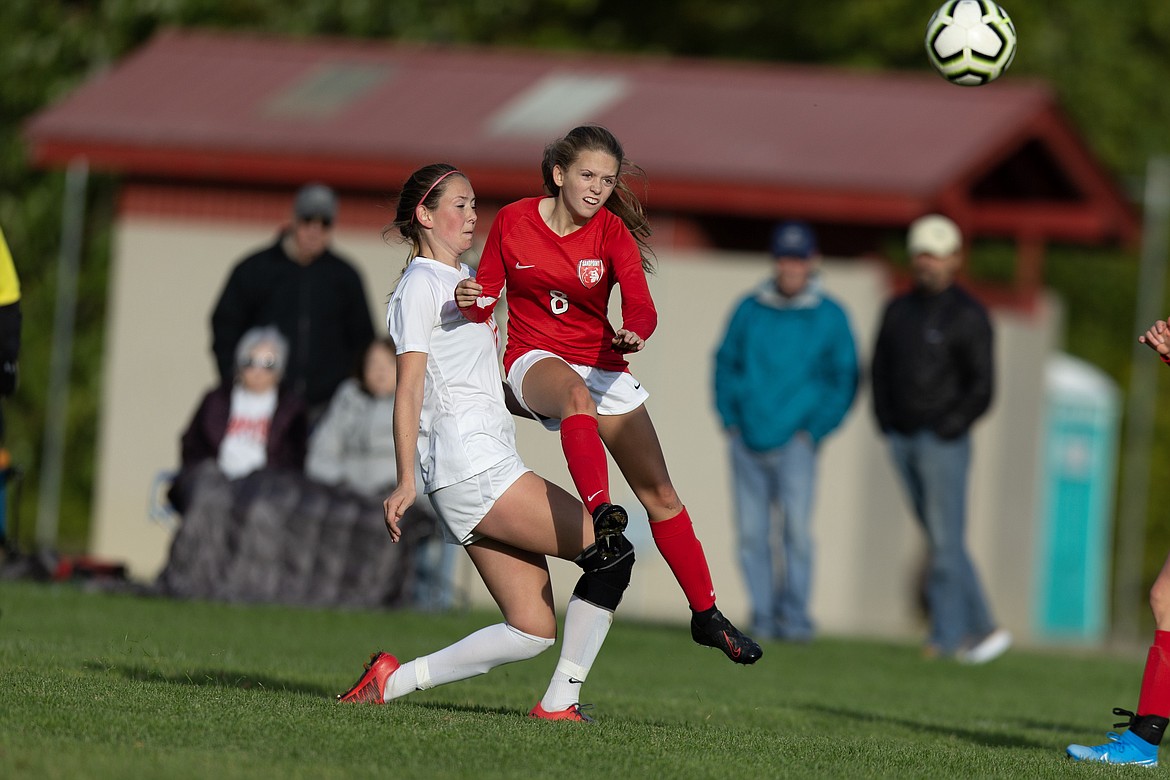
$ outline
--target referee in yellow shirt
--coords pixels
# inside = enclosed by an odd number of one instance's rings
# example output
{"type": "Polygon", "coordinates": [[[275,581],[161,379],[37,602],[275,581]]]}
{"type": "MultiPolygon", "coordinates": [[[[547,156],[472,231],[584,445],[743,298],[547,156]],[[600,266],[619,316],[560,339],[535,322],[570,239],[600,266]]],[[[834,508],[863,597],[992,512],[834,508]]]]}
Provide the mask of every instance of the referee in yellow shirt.
{"type": "MultiPolygon", "coordinates": [[[[18,276],[2,229],[0,229],[0,398],[10,396],[16,389],[21,327],[20,289],[18,276]]],[[[7,481],[9,476],[10,458],[8,450],[4,447],[5,431],[3,411],[0,406],[0,542],[5,548],[12,549],[7,534],[7,481]]]]}
{"type": "MultiPolygon", "coordinates": [[[[14,392],[16,385],[21,325],[20,292],[19,280],[2,228],[0,228],[0,397],[6,397],[14,392]]],[[[0,445],[4,440],[3,417],[0,413],[0,445]]]]}

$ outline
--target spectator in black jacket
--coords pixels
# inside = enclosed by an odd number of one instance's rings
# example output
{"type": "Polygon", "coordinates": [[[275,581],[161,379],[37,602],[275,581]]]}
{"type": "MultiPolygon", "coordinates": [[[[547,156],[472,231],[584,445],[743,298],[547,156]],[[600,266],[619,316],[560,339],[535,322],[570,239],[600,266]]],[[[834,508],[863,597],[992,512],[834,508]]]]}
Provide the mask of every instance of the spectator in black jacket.
{"type": "Polygon", "coordinates": [[[952,657],[967,663],[985,663],[1001,655],[1011,645],[1011,635],[994,623],[965,543],[967,480],[970,457],[970,427],[990,406],[993,390],[993,334],[986,309],[954,281],[962,260],[963,238],[954,222],[938,214],[918,218],[909,229],[908,247],[915,279],[914,289],[889,301],[883,315],[871,366],[875,414],[917,518],[927,536],[930,557],[925,590],[932,629],[925,650],[926,657],[952,657]]]}
{"type": "Polygon", "coordinates": [[[356,268],[329,248],[337,212],[337,199],[331,188],[316,183],[303,186],[295,196],[292,224],[283,228],[273,244],[248,256],[235,266],[212,313],[213,348],[222,382],[230,382],[235,374],[235,352],[241,336],[253,326],[275,325],[289,339],[289,357],[283,383],[307,401],[311,423],[323,412],[338,385],[348,376],[374,335],[363,281],[356,268]]]}

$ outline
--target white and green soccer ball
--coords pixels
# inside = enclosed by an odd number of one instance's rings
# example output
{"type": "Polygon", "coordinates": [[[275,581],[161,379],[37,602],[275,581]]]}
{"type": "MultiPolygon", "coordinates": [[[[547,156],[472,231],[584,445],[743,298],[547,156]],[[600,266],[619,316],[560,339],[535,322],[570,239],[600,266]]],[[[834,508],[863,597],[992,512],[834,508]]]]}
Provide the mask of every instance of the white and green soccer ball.
{"type": "Polygon", "coordinates": [[[964,86],[979,86],[995,80],[1009,67],[1015,55],[1017,39],[1014,25],[1004,9],[991,0],[948,0],[932,16],[927,26],[925,44],[929,62],[947,81],[964,86]]]}

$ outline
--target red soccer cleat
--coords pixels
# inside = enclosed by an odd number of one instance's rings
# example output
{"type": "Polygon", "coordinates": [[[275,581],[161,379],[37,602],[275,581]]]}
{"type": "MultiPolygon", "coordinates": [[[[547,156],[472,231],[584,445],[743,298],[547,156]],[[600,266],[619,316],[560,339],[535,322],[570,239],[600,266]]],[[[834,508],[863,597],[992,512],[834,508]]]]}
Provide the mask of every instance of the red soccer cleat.
{"type": "Polygon", "coordinates": [[[595,720],[586,715],[582,712],[583,706],[588,707],[593,705],[586,705],[574,704],[563,710],[550,712],[545,710],[539,702],[529,713],[530,718],[554,721],[571,721],[591,723],[595,720]]]}
{"type": "Polygon", "coordinates": [[[337,696],[337,700],[341,702],[383,704],[386,685],[388,680],[400,667],[399,661],[392,655],[379,651],[371,655],[370,660],[365,667],[365,672],[353,687],[346,692],[337,696]]]}

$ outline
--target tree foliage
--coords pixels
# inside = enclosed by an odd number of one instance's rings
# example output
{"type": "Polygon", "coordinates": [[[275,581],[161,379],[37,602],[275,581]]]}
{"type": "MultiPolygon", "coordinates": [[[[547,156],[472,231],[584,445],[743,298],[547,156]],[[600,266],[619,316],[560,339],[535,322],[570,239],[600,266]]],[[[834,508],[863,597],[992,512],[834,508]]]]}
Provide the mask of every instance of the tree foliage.
{"type": "MultiPolygon", "coordinates": [[[[208,27],[286,36],[324,36],[573,50],[583,53],[632,52],[662,57],[718,58],[870,69],[926,70],[922,36],[933,5],[911,0],[638,0],[300,0],[3,0],[0,15],[0,215],[21,275],[26,320],[20,391],[6,402],[9,447],[27,475],[20,511],[28,538],[35,504],[52,327],[63,188],[62,172],[31,169],[20,134],[23,121],[168,27],[208,27]]],[[[1121,180],[1139,179],[1149,155],[1167,152],[1170,105],[1163,86],[1170,78],[1170,5],[1162,0],[1133,0],[1109,5],[1096,0],[1007,0],[1021,40],[1016,60],[1006,78],[1033,77],[1047,80],[1094,151],[1121,180]]],[[[93,475],[112,206],[117,183],[99,176],[91,184],[68,424],[68,456],[61,528],[63,548],[84,548],[93,475]]],[[[1055,248],[1047,277],[1069,300],[1070,350],[1102,365],[1124,382],[1132,305],[1133,265],[1103,253],[1055,248]]],[[[1163,441],[1170,441],[1170,420],[1159,422],[1163,441]]],[[[1170,457],[1160,453],[1160,464],[1170,468],[1170,457]]]]}

